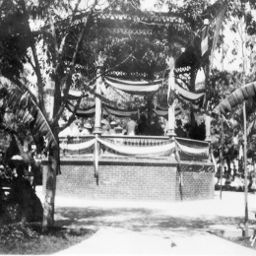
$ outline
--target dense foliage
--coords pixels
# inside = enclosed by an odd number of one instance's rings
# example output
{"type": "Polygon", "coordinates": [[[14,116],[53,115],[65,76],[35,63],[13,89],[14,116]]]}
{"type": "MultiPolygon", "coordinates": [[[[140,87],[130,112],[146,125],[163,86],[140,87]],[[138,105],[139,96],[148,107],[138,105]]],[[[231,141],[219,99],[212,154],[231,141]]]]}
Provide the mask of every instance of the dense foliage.
{"type": "Polygon", "coordinates": [[[4,0],[0,2],[0,31],[1,35],[0,42],[0,74],[7,77],[20,77],[20,74],[23,70],[23,64],[26,60],[26,54],[29,43],[29,40],[27,32],[26,20],[22,11],[15,3],[14,1],[4,0]]]}

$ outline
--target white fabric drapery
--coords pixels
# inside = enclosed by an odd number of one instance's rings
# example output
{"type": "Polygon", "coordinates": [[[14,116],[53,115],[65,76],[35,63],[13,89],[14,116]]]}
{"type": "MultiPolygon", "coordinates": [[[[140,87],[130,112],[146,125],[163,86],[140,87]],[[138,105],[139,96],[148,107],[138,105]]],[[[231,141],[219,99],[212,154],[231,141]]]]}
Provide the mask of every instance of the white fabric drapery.
{"type": "Polygon", "coordinates": [[[140,93],[145,93],[156,92],[161,86],[163,82],[163,80],[161,79],[155,80],[151,82],[145,81],[136,81],[126,80],[109,77],[105,77],[105,81],[108,85],[120,90],[125,91],[131,93],[135,93],[139,94],[140,93]]]}
{"type": "Polygon", "coordinates": [[[129,146],[117,144],[102,139],[98,139],[99,142],[106,147],[120,154],[127,155],[135,155],[133,156],[140,155],[146,155],[151,154],[166,153],[172,151],[175,149],[175,142],[172,142],[167,144],[152,146],[145,146],[141,147],[137,146],[129,146]]]}
{"type": "Polygon", "coordinates": [[[95,142],[95,139],[91,139],[91,140],[85,142],[75,143],[60,143],[60,149],[64,150],[73,151],[77,151],[87,149],[93,146],[95,142]]]}
{"type": "Polygon", "coordinates": [[[207,156],[208,158],[209,154],[209,149],[208,145],[200,147],[194,147],[183,145],[177,141],[176,140],[176,145],[178,149],[179,150],[184,153],[189,155],[198,156],[207,156]]]}
{"type": "MultiPolygon", "coordinates": [[[[134,146],[130,145],[116,144],[116,143],[103,138],[98,138],[97,141],[102,145],[120,154],[133,156],[140,155],[146,155],[164,153],[170,153],[176,149],[186,154],[196,156],[209,156],[209,149],[208,145],[203,146],[199,147],[195,147],[183,145],[176,140],[165,144],[152,146],[134,146]]],[[[96,139],[92,139],[86,142],[74,143],[60,143],[60,147],[62,150],[73,151],[78,151],[88,149],[94,145],[96,139]]]]}

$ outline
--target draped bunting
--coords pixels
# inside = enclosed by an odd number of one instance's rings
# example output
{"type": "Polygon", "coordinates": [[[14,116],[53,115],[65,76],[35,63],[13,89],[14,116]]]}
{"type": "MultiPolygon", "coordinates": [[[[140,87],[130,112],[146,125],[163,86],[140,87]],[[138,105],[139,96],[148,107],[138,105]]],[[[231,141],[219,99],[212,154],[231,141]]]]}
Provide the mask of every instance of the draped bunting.
{"type": "Polygon", "coordinates": [[[105,81],[108,85],[120,90],[125,91],[130,93],[134,93],[138,94],[141,93],[145,93],[156,92],[161,86],[163,82],[163,80],[162,79],[151,81],[153,82],[141,81],[136,81],[126,80],[109,77],[105,77],[105,81]]]}
{"type": "MultiPolygon", "coordinates": [[[[176,77],[176,80],[175,80],[178,86],[181,86],[183,89],[188,90],[189,86],[189,82],[188,79],[183,76],[179,75],[180,76],[176,77]]],[[[189,79],[190,81],[190,78],[189,79]]]]}
{"type": "Polygon", "coordinates": [[[69,94],[68,95],[69,99],[76,99],[82,96],[82,92],[81,91],[73,90],[69,90],[69,94]]]}
{"type": "MultiPolygon", "coordinates": [[[[157,116],[163,116],[163,117],[168,115],[168,109],[154,109],[153,112],[154,110],[154,114],[155,112],[157,116]]],[[[178,117],[182,112],[183,111],[179,108],[175,108],[175,116],[178,117]]]]}
{"type": "MultiPolygon", "coordinates": [[[[162,79],[151,81],[153,82],[139,81],[132,81],[113,78],[107,77],[106,76],[105,81],[108,85],[121,90],[132,93],[139,93],[154,92],[158,90],[161,86],[163,82],[163,80],[162,79]]],[[[183,88],[179,85],[176,82],[175,87],[176,91],[180,97],[186,100],[194,102],[194,103],[202,99],[205,95],[205,93],[201,92],[202,93],[195,92],[191,92],[183,88]]]]}
{"type": "Polygon", "coordinates": [[[168,114],[168,110],[155,109],[153,110],[157,115],[158,116],[167,116],[168,114]]]}
{"type": "Polygon", "coordinates": [[[177,96],[183,98],[181,99],[185,99],[185,100],[194,102],[194,103],[199,101],[202,100],[205,95],[205,93],[203,92],[199,93],[193,92],[189,92],[191,91],[186,90],[176,83],[176,90],[177,96]]]}
{"type": "Polygon", "coordinates": [[[175,148],[175,142],[168,143],[168,144],[153,146],[146,146],[142,147],[134,146],[118,145],[112,142],[106,141],[107,140],[98,139],[99,142],[106,147],[120,154],[127,155],[134,155],[132,156],[140,155],[155,154],[162,153],[166,153],[174,150],[175,148]]]}
{"type": "Polygon", "coordinates": [[[107,106],[103,106],[103,107],[106,111],[109,114],[120,117],[129,117],[134,114],[137,114],[137,110],[130,110],[114,109],[112,108],[107,106]]]}
{"type": "Polygon", "coordinates": [[[209,26],[207,23],[203,28],[201,32],[201,55],[203,56],[208,50],[208,40],[209,26]]]}
{"type": "MultiPolygon", "coordinates": [[[[135,81],[120,79],[109,77],[105,77],[106,84],[115,88],[131,93],[144,93],[155,92],[160,88],[163,83],[162,79],[155,80],[151,82],[143,81],[135,81]]],[[[175,90],[178,97],[185,100],[190,101],[194,104],[198,104],[204,97],[206,93],[200,92],[191,92],[183,88],[179,83],[184,83],[181,79],[177,78],[177,83],[175,83],[175,90]]],[[[117,116],[122,117],[129,117],[132,115],[137,113],[137,110],[131,110],[115,109],[103,102],[103,109],[104,113],[106,113],[117,116]]],[[[75,114],[80,117],[92,117],[95,113],[95,105],[92,106],[85,109],[77,108],[75,114]]],[[[168,110],[159,109],[155,109],[154,112],[159,116],[168,116],[168,110]]],[[[77,99],[82,94],[76,91],[72,91],[68,94],[70,99],[77,99]]],[[[73,104],[70,101],[67,105],[67,108],[72,112],[74,112],[75,108],[73,104]]],[[[176,116],[181,113],[176,108],[175,113],[176,116]]]]}
{"type": "MultiPolygon", "coordinates": [[[[103,114],[107,114],[106,113],[120,117],[129,117],[133,114],[137,114],[137,110],[131,110],[115,109],[105,104],[103,104],[103,114]]],[[[79,108],[77,109],[75,114],[79,117],[83,117],[84,118],[93,116],[95,113],[95,107],[93,104],[93,106],[83,109],[79,108]]],[[[70,110],[68,111],[74,112],[75,108],[73,104],[69,102],[67,106],[67,108],[70,110]]]]}
{"type": "Polygon", "coordinates": [[[89,141],[77,143],[66,143],[68,144],[64,143],[60,143],[60,148],[63,150],[71,151],[75,151],[84,150],[89,148],[93,146],[95,142],[95,139],[92,139],[89,141]]]}
{"type": "MultiPolygon", "coordinates": [[[[162,79],[151,81],[153,82],[141,81],[135,81],[119,79],[114,78],[110,77],[105,77],[106,84],[115,88],[131,93],[144,93],[155,92],[160,88],[163,83],[162,79]]],[[[202,100],[206,93],[200,92],[201,93],[195,92],[191,92],[183,88],[179,83],[184,83],[178,77],[177,80],[178,83],[175,83],[175,87],[176,91],[178,97],[185,100],[190,101],[195,104],[202,100]]],[[[121,117],[128,117],[138,112],[135,110],[129,110],[115,109],[111,107],[104,103],[103,107],[106,113],[107,113],[121,117]]],[[[92,106],[85,109],[78,108],[76,111],[76,115],[82,117],[89,117],[95,115],[95,105],[92,106]]],[[[82,94],[76,91],[72,91],[68,94],[70,99],[78,99],[82,94]]],[[[169,113],[167,111],[159,110],[154,110],[157,115],[161,116],[165,116],[169,113]]],[[[75,108],[73,104],[70,101],[66,107],[72,112],[74,112],[75,108]]]]}
{"type": "MultiPolygon", "coordinates": [[[[104,115],[106,113],[116,116],[121,117],[129,117],[133,115],[138,113],[138,111],[136,110],[131,110],[115,109],[111,107],[103,105],[103,111],[104,115]]],[[[76,114],[78,117],[82,117],[84,118],[93,116],[95,113],[95,107],[94,106],[84,109],[82,109],[80,108],[76,110],[76,114]]],[[[168,109],[154,109],[153,111],[159,116],[163,116],[163,117],[168,115],[168,109]]],[[[175,116],[179,116],[182,112],[183,111],[179,108],[176,108],[175,111],[175,116]]],[[[75,107],[70,103],[69,103],[67,107],[71,112],[74,112],[75,107]]]]}
{"type": "MultiPolygon", "coordinates": [[[[112,86],[117,89],[132,93],[153,92],[157,91],[159,89],[163,82],[163,80],[156,80],[150,83],[149,82],[141,81],[134,81],[124,80],[113,78],[107,77],[106,76],[105,81],[109,86],[112,86]]],[[[205,95],[204,91],[199,93],[197,92],[191,92],[183,88],[178,84],[176,82],[175,87],[176,91],[179,97],[188,101],[195,103],[202,100],[205,95]]]]}
{"type": "Polygon", "coordinates": [[[69,111],[74,112],[74,110],[76,115],[80,117],[85,117],[83,118],[93,116],[95,113],[95,107],[94,105],[85,109],[81,109],[81,108],[76,109],[76,111],[75,111],[75,106],[70,102],[68,102],[67,107],[69,111]]]}
{"type": "Polygon", "coordinates": [[[178,149],[179,150],[184,153],[188,155],[195,156],[207,156],[208,158],[209,154],[209,149],[208,145],[200,147],[194,147],[183,145],[177,141],[176,140],[176,145],[178,149]]]}
{"type": "Polygon", "coordinates": [[[195,81],[195,90],[196,92],[201,91],[205,89],[205,84],[206,78],[205,73],[203,68],[200,68],[197,72],[196,78],[195,81]]]}
{"type": "MultiPolygon", "coordinates": [[[[151,146],[135,146],[120,144],[115,143],[102,138],[98,138],[97,140],[100,144],[113,151],[119,154],[124,155],[136,156],[137,155],[153,155],[163,153],[167,154],[171,154],[175,149],[186,154],[194,156],[204,156],[209,157],[209,150],[208,145],[199,147],[195,147],[183,145],[176,140],[166,144],[151,146]]],[[[63,150],[73,152],[77,152],[91,148],[95,143],[96,139],[92,139],[86,142],[74,143],[60,143],[60,148],[63,150]]]]}
{"type": "MultiPolygon", "coordinates": [[[[111,107],[104,105],[103,106],[103,114],[108,114],[106,113],[119,117],[129,117],[138,113],[138,111],[136,110],[131,110],[115,109],[111,107]]],[[[92,106],[84,109],[78,108],[80,109],[77,109],[75,114],[79,117],[81,117],[85,118],[93,116],[95,113],[95,107],[94,105],[92,106]]],[[[164,117],[168,115],[168,109],[158,108],[157,108],[153,110],[156,115],[158,116],[162,116],[164,117]]],[[[73,104],[72,103],[68,103],[67,107],[69,111],[74,112],[75,108],[73,104]]],[[[175,110],[175,116],[178,117],[182,112],[182,111],[178,106],[175,110]]]]}

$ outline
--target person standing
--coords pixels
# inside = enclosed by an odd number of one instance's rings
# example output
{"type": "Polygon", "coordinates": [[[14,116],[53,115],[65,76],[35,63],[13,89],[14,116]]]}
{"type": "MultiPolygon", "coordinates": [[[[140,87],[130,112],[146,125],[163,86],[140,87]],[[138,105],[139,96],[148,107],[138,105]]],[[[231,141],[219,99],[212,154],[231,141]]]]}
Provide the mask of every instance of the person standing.
{"type": "Polygon", "coordinates": [[[92,134],[92,128],[93,128],[91,124],[88,122],[86,122],[80,132],[80,135],[83,136],[89,135],[92,134]]]}
{"type": "Polygon", "coordinates": [[[110,127],[109,134],[111,135],[115,135],[116,133],[115,129],[117,125],[117,122],[114,120],[110,122],[110,127]]]}
{"type": "Polygon", "coordinates": [[[101,121],[102,133],[102,135],[109,135],[110,133],[109,132],[110,128],[110,124],[109,124],[108,120],[104,119],[101,121]]]}
{"type": "Polygon", "coordinates": [[[135,130],[137,126],[136,119],[135,115],[131,115],[131,116],[128,122],[127,123],[127,135],[132,136],[136,135],[135,134],[135,130]]]}

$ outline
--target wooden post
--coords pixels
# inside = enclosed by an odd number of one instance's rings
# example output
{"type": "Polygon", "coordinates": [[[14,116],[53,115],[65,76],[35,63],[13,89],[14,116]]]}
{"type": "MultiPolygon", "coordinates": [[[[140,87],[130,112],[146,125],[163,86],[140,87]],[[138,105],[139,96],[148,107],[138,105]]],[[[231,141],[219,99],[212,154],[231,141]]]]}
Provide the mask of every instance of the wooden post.
{"type": "Polygon", "coordinates": [[[168,81],[168,96],[167,94],[168,100],[167,98],[168,106],[168,126],[167,135],[171,138],[172,138],[176,136],[175,131],[175,102],[175,81],[174,72],[175,64],[175,60],[172,56],[167,59],[167,63],[170,71],[168,81]]]}
{"type": "MultiPolygon", "coordinates": [[[[243,124],[244,132],[243,130],[244,152],[244,200],[245,206],[244,227],[244,231],[243,235],[248,238],[248,178],[247,157],[247,138],[246,111],[246,104],[244,100],[243,105],[243,124]]],[[[247,40],[246,32],[246,28],[245,19],[244,16],[241,20],[240,29],[239,34],[241,39],[242,49],[242,56],[243,70],[242,85],[244,88],[245,84],[245,78],[247,69],[246,66],[246,38],[247,40]]]]}
{"type": "Polygon", "coordinates": [[[245,237],[248,237],[248,177],[247,158],[247,134],[246,115],[246,105],[244,101],[243,104],[243,114],[244,132],[244,170],[244,190],[245,208],[244,225],[245,225],[244,234],[245,237]]]}
{"type": "Polygon", "coordinates": [[[222,184],[224,169],[224,160],[223,156],[224,144],[224,134],[223,121],[223,117],[221,114],[221,132],[220,130],[221,134],[221,147],[219,152],[221,168],[220,169],[220,199],[222,199],[222,184]]]}
{"type": "Polygon", "coordinates": [[[99,185],[99,163],[100,149],[100,145],[98,141],[97,140],[99,136],[100,135],[96,133],[95,136],[94,153],[94,176],[96,180],[96,184],[99,185]]]}

